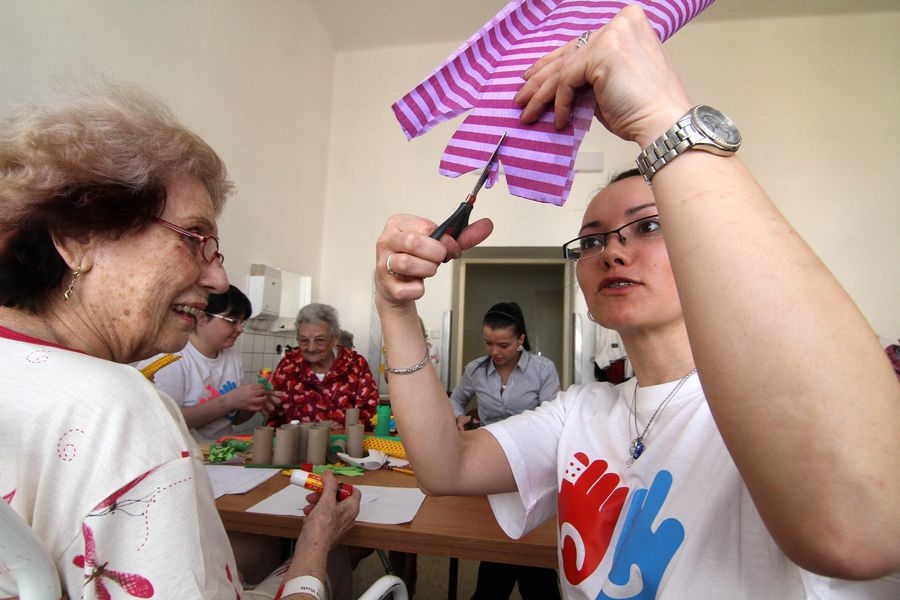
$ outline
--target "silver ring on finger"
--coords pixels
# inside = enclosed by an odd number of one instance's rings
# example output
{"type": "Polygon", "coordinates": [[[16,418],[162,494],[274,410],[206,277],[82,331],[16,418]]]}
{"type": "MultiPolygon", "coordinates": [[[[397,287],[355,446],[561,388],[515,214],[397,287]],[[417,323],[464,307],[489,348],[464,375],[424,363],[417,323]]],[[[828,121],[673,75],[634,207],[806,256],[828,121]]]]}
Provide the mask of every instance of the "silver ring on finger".
{"type": "Polygon", "coordinates": [[[388,257],[386,261],[386,269],[388,273],[394,276],[398,276],[399,274],[394,271],[391,266],[391,261],[392,259],[395,255],[395,253],[391,253],[388,257]]]}
{"type": "Polygon", "coordinates": [[[581,48],[583,46],[587,43],[590,36],[591,31],[586,31],[577,38],[575,43],[577,48],[581,48]]]}

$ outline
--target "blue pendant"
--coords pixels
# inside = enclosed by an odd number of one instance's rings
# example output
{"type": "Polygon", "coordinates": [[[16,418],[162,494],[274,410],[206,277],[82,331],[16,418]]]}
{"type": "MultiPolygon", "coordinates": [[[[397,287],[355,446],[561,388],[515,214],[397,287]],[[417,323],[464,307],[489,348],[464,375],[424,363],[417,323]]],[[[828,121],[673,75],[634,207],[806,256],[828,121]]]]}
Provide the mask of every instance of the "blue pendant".
{"type": "Polygon", "coordinates": [[[641,456],[645,449],[645,447],[640,438],[636,438],[632,443],[630,449],[630,454],[632,458],[636,460],[641,456]]]}

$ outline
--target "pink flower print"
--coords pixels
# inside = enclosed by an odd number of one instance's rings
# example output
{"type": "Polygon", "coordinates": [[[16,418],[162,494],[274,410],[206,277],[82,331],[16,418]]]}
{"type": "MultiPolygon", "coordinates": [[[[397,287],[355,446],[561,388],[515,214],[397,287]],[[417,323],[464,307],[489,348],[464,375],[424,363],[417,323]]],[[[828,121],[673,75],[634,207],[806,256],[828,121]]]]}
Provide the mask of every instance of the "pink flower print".
{"type": "Polygon", "coordinates": [[[108,568],[108,561],[98,565],[96,549],[92,530],[87,525],[83,525],[83,532],[85,543],[85,553],[74,558],[73,563],[81,569],[90,569],[91,573],[85,582],[86,586],[93,581],[97,596],[102,600],[111,600],[111,595],[106,586],[105,579],[114,581],[132,596],[139,598],[151,598],[155,592],[153,586],[149,580],[137,574],[119,572],[108,568]]]}
{"type": "Polygon", "coordinates": [[[97,516],[97,515],[115,511],[117,507],[118,501],[124,494],[133,488],[145,478],[152,473],[155,469],[151,469],[133,480],[112,494],[107,498],[98,504],[95,508],[91,516],[97,516]],[[102,511],[102,509],[111,509],[108,511],[102,511]]]}
{"type": "MultiPolygon", "coordinates": [[[[234,586],[234,580],[230,568],[228,564],[226,564],[225,567],[226,576],[229,582],[234,586]]],[[[241,596],[239,590],[235,587],[236,600],[240,600],[241,596]]]]}

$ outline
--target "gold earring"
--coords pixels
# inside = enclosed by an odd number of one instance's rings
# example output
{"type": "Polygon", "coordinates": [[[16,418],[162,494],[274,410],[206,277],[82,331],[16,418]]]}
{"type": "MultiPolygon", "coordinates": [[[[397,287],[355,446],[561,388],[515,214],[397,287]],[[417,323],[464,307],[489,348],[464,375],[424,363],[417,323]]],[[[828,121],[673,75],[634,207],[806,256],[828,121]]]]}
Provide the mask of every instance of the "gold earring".
{"type": "Polygon", "coordinates": [[[76,269],[73,273],[73,277],[64,294],[64,301],[68,302],[70,298],[74,292],[76,287],[76,283],[81,274],[79,269],[76,269]]]}

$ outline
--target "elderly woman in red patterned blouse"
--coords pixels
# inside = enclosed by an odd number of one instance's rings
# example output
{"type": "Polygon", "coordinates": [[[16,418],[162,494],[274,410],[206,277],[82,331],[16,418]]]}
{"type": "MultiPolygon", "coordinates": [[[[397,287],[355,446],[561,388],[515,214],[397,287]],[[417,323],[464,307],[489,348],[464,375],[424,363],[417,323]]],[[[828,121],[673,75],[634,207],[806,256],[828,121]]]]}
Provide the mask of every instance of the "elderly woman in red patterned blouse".
{"type": "Polygon", "coordinates": [[[346,408],[359,407],[361,420],[367,424],[375,413],[379,398],[378,388],[366,359],[352,349],[337,345],[341,329],[336,310],[330,305],[314,303],[300,309],[296,321],[298,347],[287,352],[274,371],[271,382],[275,390],[285,393],[282,403],[269,417],[268,425],[277,426],[295,420],[302,422],[317,422],[329,420],[343,424],[346,408]]]}

